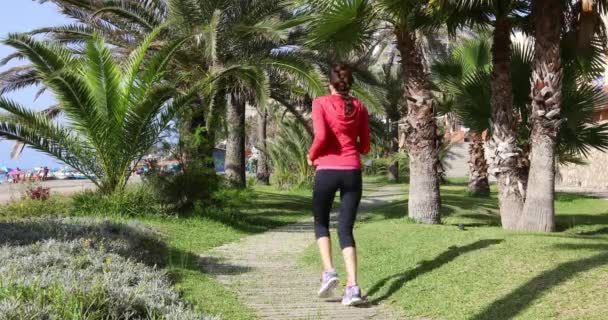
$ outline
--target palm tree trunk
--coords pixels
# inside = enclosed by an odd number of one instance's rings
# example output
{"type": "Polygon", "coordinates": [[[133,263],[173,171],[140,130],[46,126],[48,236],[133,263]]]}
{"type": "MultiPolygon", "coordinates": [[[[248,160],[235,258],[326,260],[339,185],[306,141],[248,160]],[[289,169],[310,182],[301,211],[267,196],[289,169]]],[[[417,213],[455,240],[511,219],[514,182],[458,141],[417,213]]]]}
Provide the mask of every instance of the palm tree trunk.
{"type": "Polygon", "coordinates": [[[271,94],[271,98],[275,100],[285,107],[296,119],[296,120],[302,124],[307,132],[311,137],[314,136],[312,125],[312,122],[307,120],[297,109],[296,106],[291,103],[285,98],[275,94],[271,94]]]}
{"type": "Polygon", "coordinates": [[[213,102],[210,107],[208,113],[209,113],[205,124],[206,129],[209,139],[210,144],[215,148],[216,142],[216,134],[218,127],[221,122],[221,115],[225,114],[227,102],[226,93],[224,90],[220,90],[214,94],[212,98],[213,102]]]}
{"type": "Polygon", "coordinates": [[[468,187],[469,193],[475,196],[482,196],[486,197],[490,195],[490,191],[488,177],[488,167],[485,156],[484,145],[482,134],[472,131],[470,133],[471,140],[469,148],[469,153],[470,157],[469,164],[469,183],[468,187]]]}
{"type": "MultiPolygon", "coordinates": [[[[391,155],[399,151],[398,136],[398,130],[397,123],[399,120],[399,114],[395,112],[387,112],[387,133],[388,131],[390,141],[389,146],[389,151],[391,155]]],[[[400,161],[396,160],[388,165],[388,182],[399,182],[399,162],[400,161]]]]}
{"type": "Polygon", "coordinates": [[[391,182],[395,183],[399,182],[399,162],[400,161],[396,160],[389,164],[388,169],[388,181],[391,182]]]}
{"type": "Polygon", "coordinates": [[[270,175],[268,162],[267,149],[267,132],[268,110],[260,110],[258,117],[258,133],[260,153],[258,158],[257,169],[257,184],[264,185],[270,185],[270,175]]]}
{"type": "Polygon", "coordinates": [[[201,165],[211,153],[211,152],[207,146],[207,135],[203,130],[206,120],[203,112],[200,108],[200,100],[197,100],[188,108],[182,111],[179,118],[181,128],[180,133],[181,159],[185,172],[196,167],[203,167],[201,165]]]}
{"type": "Polygon", "coordinates": [[[434,116],[433,99],[430,88],[430,84],[425,73],[416,39],[415,33],[401,30],[397,30],[396,34],[397,38],[397,45],[400,52],[408,110],[406,115],[401,119],[400,130],[410,158],[410,185],[408,207],[409,216],[419,222],[435,224],[441,222],[440,211],[440,201],[439,178],[437,170],[438,158],[438,148],[437,129],[434,116]]]}
{"type": "Polygon", "coordinates": [[[389,123],[388,126],[388,130],[390,139],[390,151],[391,153],[398,152],[399,150],[398,137],[398,128],[397,124],[400,119],[400,116],[398,112],[392,112],[390,113],[389,113],[387,118],[389,123]]]}
{"type": "Polygon", "coordinates": [[[535,51],[534,68],[532,78],[532,111],[530,116],[532,125],[531,142],[530,169],[526,200],[519,229],[530,231],[542,231],[549,232],[555,230],[554,199],[555,175],[555,156],[556,140],[560,125],[562,121],[560,116],[561,108],[562,74],[560,50],[560,40],[563,17],[562,2],[549,0],[535,0],[532,11],[535,31],[535,51]]]}
{"type": "Polygon", "coordinates": [[[493,70],[491,83],[492,99],[492,105],[493,133],[488,145],[490,152],[490,172],[496,176],[498,182],[500,213],[503,229],[516,229],[522,211],[524,200],[524,184],[521,180],[518,165],[521,153],[517,145],[516,128],[518,120],[515,116],[512,93],[511,58],[511,23],[507,17],[500,17],[495,23],[492,52],[493,58],[493,70]]]}
{"type": "Polygon", "coordinates": [[[227,107],[226,117],[227,125],[227,137],[225,163],[225,173],[226,181],[230,186],[240,188],[245,188],[246,184],[245,134],[245,114],[246,104],[243,99],[233,94],[231,96],[231,102],[227,107]]]}

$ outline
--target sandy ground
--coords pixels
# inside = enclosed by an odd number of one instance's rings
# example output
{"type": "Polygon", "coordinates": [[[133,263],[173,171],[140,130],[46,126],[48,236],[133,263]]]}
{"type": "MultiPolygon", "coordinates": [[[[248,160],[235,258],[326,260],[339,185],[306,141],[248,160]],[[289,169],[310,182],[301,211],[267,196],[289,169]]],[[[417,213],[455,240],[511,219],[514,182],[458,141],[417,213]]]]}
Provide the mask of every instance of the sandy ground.
{"type": "MultiPolygon", "coordinates": [[[[40,184],[51,189],[51,193],[68,194],[83,191],[89,189],[94,189],[95,185],[91,182],[87,180],[53,180],[44,182],[40,184]]],[[[28,186],[28,184],[0,184],[0,202],[6,202],[21,197],[24,191],[28,186]]],[[[130,179],[130,183],[136,183],[142,180],[137,176],[130,179]]]]}

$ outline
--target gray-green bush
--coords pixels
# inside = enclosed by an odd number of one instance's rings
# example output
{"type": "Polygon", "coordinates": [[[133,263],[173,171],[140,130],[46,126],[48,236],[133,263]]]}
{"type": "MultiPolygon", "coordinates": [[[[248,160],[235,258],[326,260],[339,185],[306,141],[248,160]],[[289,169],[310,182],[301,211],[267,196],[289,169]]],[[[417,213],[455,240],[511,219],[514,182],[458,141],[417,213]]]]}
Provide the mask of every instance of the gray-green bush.
{"type": "Polygon", "coordinates": [[[162,257],[154,252],[163,250],[163,246],[149,230],[137,224],[123,225],[106,222],[96,222],[92,220],[74,219],[53,220],[33,219],[20,221],[0,223],[0,319],[212,319],[195,313],[179,299],[179,295],[173,290],[166,274],[154,264],[162,262],[162,257]]]}

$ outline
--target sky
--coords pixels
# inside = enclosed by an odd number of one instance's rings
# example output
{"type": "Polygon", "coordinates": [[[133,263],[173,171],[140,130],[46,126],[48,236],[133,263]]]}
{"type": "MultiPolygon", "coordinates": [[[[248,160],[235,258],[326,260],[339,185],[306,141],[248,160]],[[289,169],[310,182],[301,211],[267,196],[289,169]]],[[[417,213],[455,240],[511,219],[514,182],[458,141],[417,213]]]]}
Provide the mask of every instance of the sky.
{"type": "MultiPolygon", "coordinates": [[[[33,0],[4,0],[0,14],[0,38],[4,39],[9,33],[18,32],[25,32],[37,28],[65,24],[70,21],[58,12],[55,6],[47,3],[42,5],[33,0]]],[[[6,165],[10,168],[20,167],[21,169],[39,166],[43,166],[55,167],[60,165],[57,161],[47,156],[36,151],[27,149],[19,159],[15,160],[10,160],[10,151],[13,143],[8,141],[0,141],[0,166],[6,165]]],[[[5,95],[10,99],[12,99],[29,108],[37,110],[43,109],[55,103],[51,94],[45,94],[34,101],[34,97],[37,90],[36,88],[29,88],[5,95]]],[[[13,52],[11,48],[0,44],[0,59],[13,52]]],[[[23,62],[17,62],[0,68],[0,73],[10,67],[23,62]]]]}

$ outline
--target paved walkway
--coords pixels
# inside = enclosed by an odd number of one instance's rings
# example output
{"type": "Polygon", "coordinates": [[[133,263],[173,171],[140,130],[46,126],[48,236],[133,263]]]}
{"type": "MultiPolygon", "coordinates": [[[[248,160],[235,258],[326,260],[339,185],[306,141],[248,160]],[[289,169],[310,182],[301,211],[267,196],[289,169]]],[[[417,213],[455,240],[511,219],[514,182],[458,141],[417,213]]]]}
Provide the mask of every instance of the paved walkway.
{"type": "MultiPolygon", "coordinates": [[[[339,299],[324,301],[316,297],[320,276],[318,272],[303,269],[298,266],[298,260],[303,251],[314,243],[312,219],[299,223],[293,224],[264,233],[247,237],[239,241],[221,246],[209,252],[209,256],[202,257],[205,270],[216,277],[220,282],[237,292],[242,301],[257,312],[260,319],[305,319],[309,320],[338,319],[358,320],[371,319],[387,320],[396,319],[405,319],[404,315],[380,305],[371,305],[359,308],[342,306],[339,299]]],[[[381,188],[362,199],[361,216],[365,216],[365,211],[399,198],[403,195],[402,186],[394,185],[381,188]]],[[[342,287],[336,294],[341,295],[342,287]]]]}

